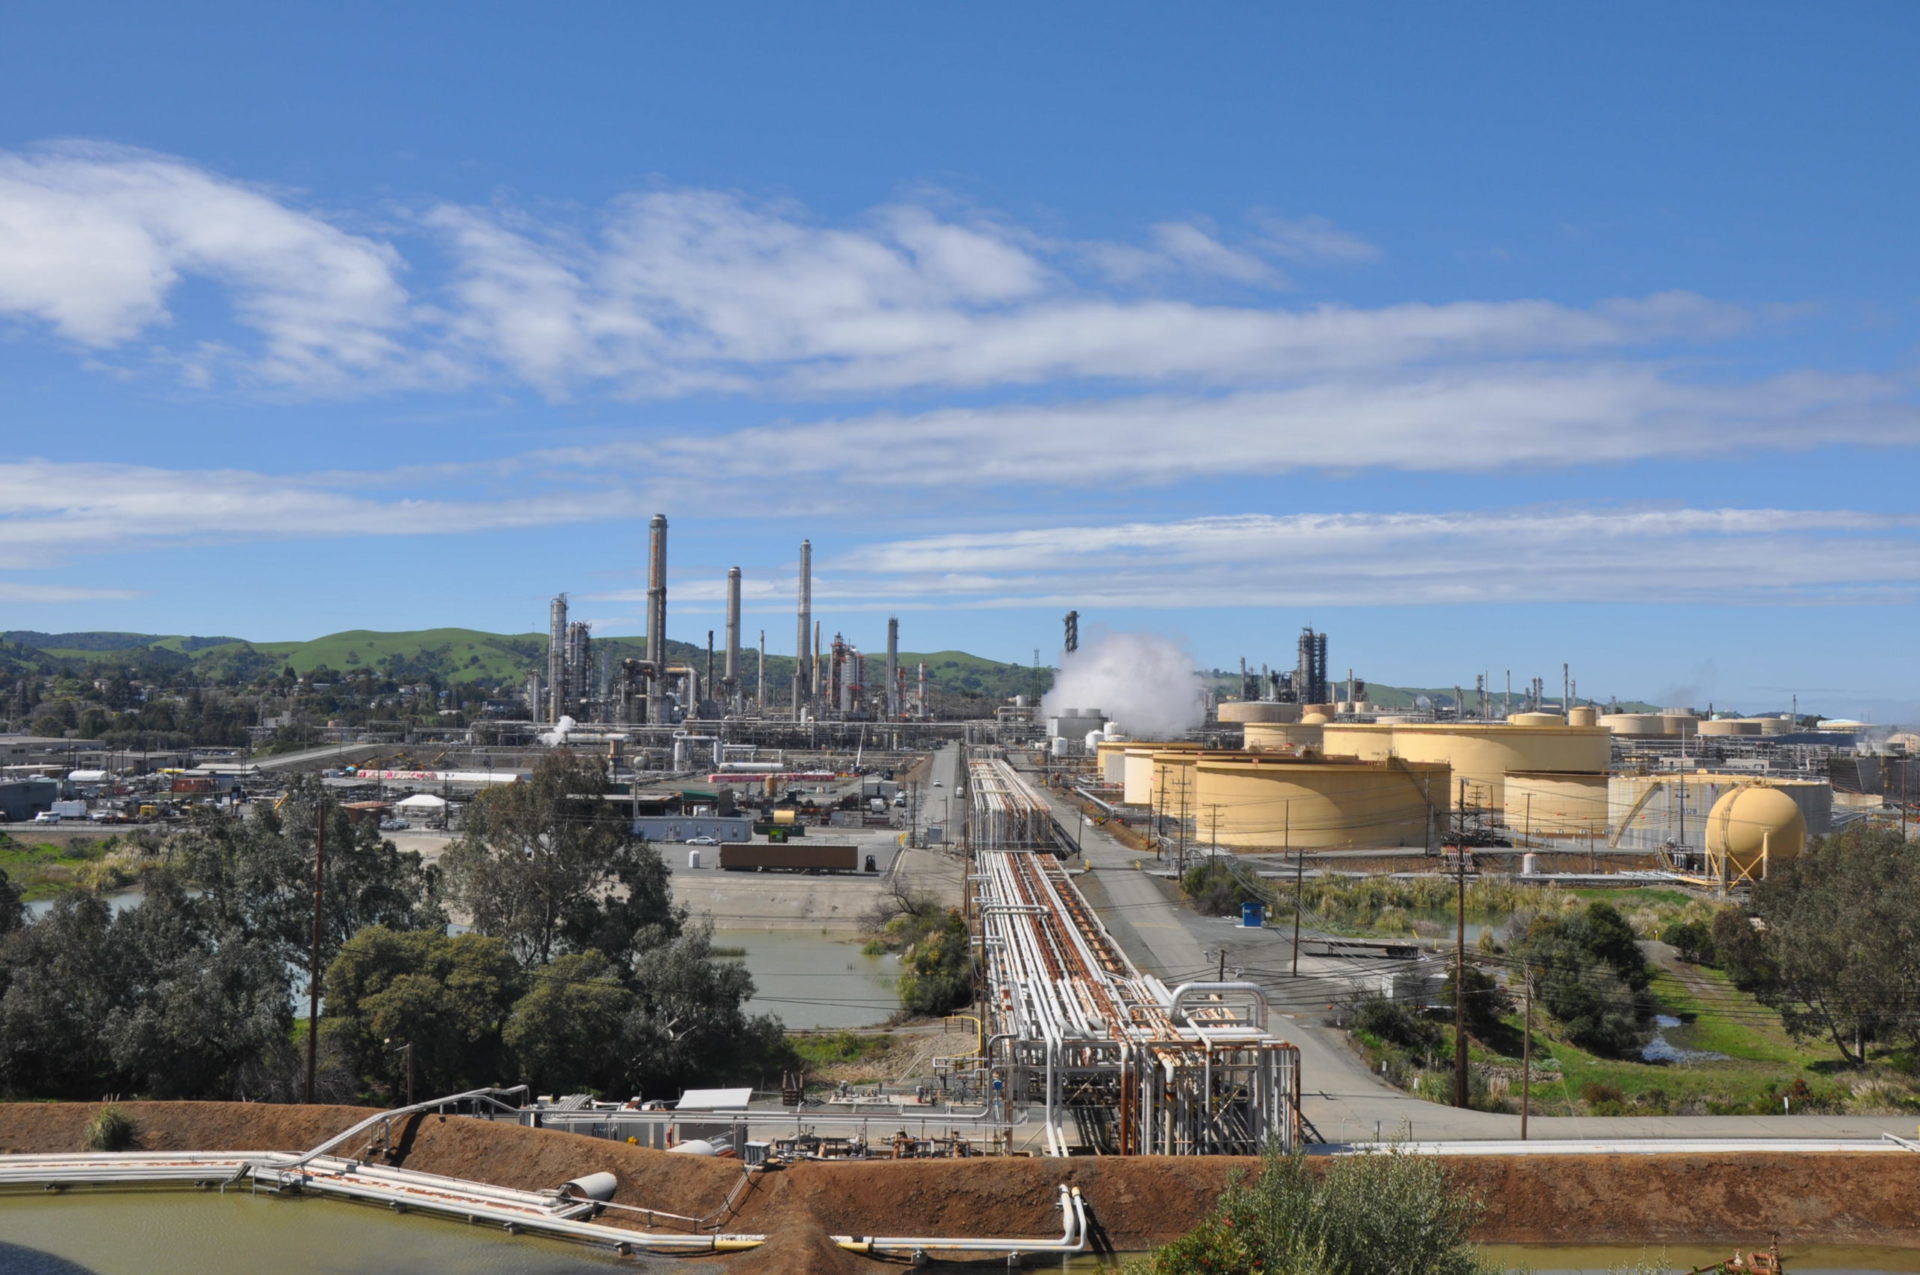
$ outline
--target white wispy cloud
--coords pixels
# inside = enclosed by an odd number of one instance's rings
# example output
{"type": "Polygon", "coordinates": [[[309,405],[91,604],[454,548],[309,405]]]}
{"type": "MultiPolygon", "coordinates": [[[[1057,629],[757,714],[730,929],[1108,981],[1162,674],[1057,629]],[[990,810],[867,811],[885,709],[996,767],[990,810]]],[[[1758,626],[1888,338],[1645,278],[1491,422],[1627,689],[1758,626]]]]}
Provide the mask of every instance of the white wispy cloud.
{"type": "Polygon", "coordinates": [[[1920,519],[1847,510],[1681,508],[1506,510],[1494,513],[1241,515],[1176,521],[1061,526],[928,537],[875,544],[829,559],[825,568],[849,583],[848,595],[949,607],[1088,606],[1123,608],[1540,603],[1603,603],[1850,604],[1908,603],[1920,595],[1920,519]]]}
{"type": "Polygon", "coordinates": [[[0,568],[34,568],[92,555],[196,543],[331,539],[359,536],[432,536],[641,516],[650,491],[605,486],[584,498],[579,487],[549,487],[535,495],[491,500],[429,494],[375,498],[358,493],[349,476],[278,476],[233,469],[177,469],[104,463],[27,460],[0,465],[0,568]]]}
{"type": "Polygon", "coordinates": [[[429,203],[412,212],[386,210],[380,235],[354,231],[286,196],[163,154],[70,142],[0,157],[0,318],[43,327],[91,351],[151,358],[205,383],[228,373],[264,384],[325,390],[524,383],[553,398],[594,394],[649,398],[707,392],[830,398],[1099,381],[1118,385],[1247,388],[1359,369],[1391,370],[1435,362],[1567,355],[1724,338],[1748,322],[1743,310],[1680,292],[1575,305],[1529,298],[1357,307],[1210,300],[1221,284],[1274,291],[1290,284],[1280,264],[1353,263],[1378,255],[1374,245],[1322,219],[1257,214],[1236,234],[1201,216],[1160,222],[1128,244],[1054,238],[932,194],[902,199],[832,225],[798,205],[709,190],[667,189],[623,197],[595,212],[429,203]],[[183,299],[194,281],[225,297],[232,321],[213,319],[183,299]]]}
{"type": "MultiPolygon", "coordinates": [[[[251,372],[270,382],[311,385],[386,373],[402,354],[399,333],[410,324],[399,256],[391,246],[338,228],[271,195],[168,157],[117,147],[72,143],[25,153],[0,153],[0,315],[43,322],[71,341],[98,351],[120,346],[171,323],[170,297],[190,278],[211,282],[224,292],[238,322],[259,340],[251,372]]],[[[216,355],[217,340],[190,338],[176,357],[199,368],[216,355]]]]}

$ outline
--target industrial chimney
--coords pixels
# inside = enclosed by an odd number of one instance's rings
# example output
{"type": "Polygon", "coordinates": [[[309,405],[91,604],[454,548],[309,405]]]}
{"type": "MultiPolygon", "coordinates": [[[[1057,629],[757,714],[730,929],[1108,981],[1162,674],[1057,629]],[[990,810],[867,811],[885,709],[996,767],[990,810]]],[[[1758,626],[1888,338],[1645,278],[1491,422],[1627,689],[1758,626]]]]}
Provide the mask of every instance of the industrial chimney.
{"type": "Polygon", "coordinates": [[[723,680],[724,684],[725,711],[736,714],[741,711],[742,699],[740,692],[739,663],[742,572],[739,566],[729,568],[727,580],[727,602],[723,680]]]}
{"type": "Polygon", "coordinates": [[[648,686],[648,723],[658,724],[665,720],[666,620],[667,578],[667,520],[664,514],[654,514],[650,524],[647,655],[652,671],[648,686]]]}
{"type": "Polygon", "coordinates": [[[800,548],[798,594],[798,623],[793,686],[793,715],[795,720],[799,720],[810,699],[811,650],[810,641],[811,615],[811,540],[803,540],[800,548]]]}
{"type": "Polygon", "coordinates": [[[898,657],[898,640],[899,622],[896,616],[888,619],[886,659],[886,710],[889,721],[898,721],[901,714],[898,657]]]}

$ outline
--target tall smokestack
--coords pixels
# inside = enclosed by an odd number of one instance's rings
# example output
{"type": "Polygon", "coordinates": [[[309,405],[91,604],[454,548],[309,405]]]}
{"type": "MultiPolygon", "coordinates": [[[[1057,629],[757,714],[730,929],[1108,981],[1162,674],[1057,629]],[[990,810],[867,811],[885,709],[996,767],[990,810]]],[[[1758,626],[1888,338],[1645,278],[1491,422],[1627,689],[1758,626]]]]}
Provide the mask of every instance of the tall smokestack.
{"type": "Polygon", "coordinates": [[[666,616],[667,586],[667,519],[664,514],[654,514],[650,523],[647,655],[653,671],[648,687],[648,722],[657,724],[665,720],[666,616]]]}
{"type": "Polygon", "coordinates": [[[889,720],[899,720],[900,706],[898,666],[898,640],[899,622],[896,616],[888,619],[886,659],[886,710],[889,720]]]}
{"type": "Polygon", "coordinates": [[[756,683],[756,709],[764,714],[766,699],[766,632],[762,628],[759,632],[759,656],[756,683]]]}
{"type": "Polygon", "coordinates": [[[547,682],[548,692],[548,722],[556,725],[562,713],[562,704],[565,699],[568,601],[567,595],[563,593],[553,598],[550,607],[549,653],[547,682]]]}
{"type": "Polygon", "coordinates": [[[803,540],[800,550],[799,568],[797,634],[793,687],[793,715],[797,721],[810,700],[811,678],[811,547],[810,540],[803,540]]]}
{"type": "Polygon", "coordinates": [[[729,568],[727,580],[727,601],[724,664],[724,685],[727,712],[737,713],[741,710],[742,698],[740,691],[739,663],[742,572],[739,566],[729,568]]]}

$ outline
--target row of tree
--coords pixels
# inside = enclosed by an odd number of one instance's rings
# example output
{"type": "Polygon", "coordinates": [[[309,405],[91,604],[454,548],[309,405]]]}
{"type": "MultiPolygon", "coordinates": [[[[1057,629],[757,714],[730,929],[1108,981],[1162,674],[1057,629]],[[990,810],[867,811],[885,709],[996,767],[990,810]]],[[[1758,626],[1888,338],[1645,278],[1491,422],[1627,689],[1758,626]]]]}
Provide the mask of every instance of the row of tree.
{"type": "Polygon", "coordinates": [[[473,803],[466,831],[436,870],[347,818],[312,781],[297,785],[285,805],[240,817],[207,809],[155,849],[145,871],[145,900],[116,914],[98,895],[66,894],[41,920],[25,924],[17,893],[0,882],[0,1091],[15,1096],[91,1098],[110,1091],[173,1098],[298,1099],[303,1086],[295,1006],[311,958],[312,862],[321,823],[327,847],[320,946],[325,1004],[320,1026],[324,1096],[337,1101],[390,1093],[399,1050],[410,1054],[418,1083],[432,1090],[523,1079],[544,1089],[673,1097],[686,1084],[763,1079],[787,1062],[778,1020],[744,1013],[753,985],[741,965],[713,958],[709,933],[672,904],[660,856],[633,834],[598,761],[558,751],[542,762],[530,782],[496,789],[473,803]],[[472,916],[473,932],[448,936],[449,906],[472,916]]]}

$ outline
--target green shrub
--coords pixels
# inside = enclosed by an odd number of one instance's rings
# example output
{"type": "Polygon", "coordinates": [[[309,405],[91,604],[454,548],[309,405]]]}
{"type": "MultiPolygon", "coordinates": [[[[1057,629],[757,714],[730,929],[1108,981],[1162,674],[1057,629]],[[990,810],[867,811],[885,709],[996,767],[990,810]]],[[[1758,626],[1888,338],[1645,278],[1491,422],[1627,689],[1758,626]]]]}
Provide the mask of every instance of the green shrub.
{"type": "Polygon", "coordinates": [[[1666,927],[1662,939],[1677,950],[1682,960],[1690,963],[1713,965],[1716,961],[1713,929],[1710,924],[1697,920],[1688,920],[1666,927]]]}
{"type": "Polygon", "coordinates": [[[1406,1005],[1378,995],[1368,995],[1358,999],[1352,1004],[1350,1020],[1353,1032],[1370,1035],[1384,1042],[1418,1052],[1435,1050],[1443,1041],[1439,1025],[1406,1005]]]}
{"type": "Polygon", "coordinates": [[[138,1137],[138,1128],[130,1116],[117,1106],[106,1106],[96,1113],[88,1124],[84,1140],[85,1150],[100,1152],[116,1152],[128,1150],[134,1146],[138,1137]]]}
{"type": "Polygon", "coordinates": [[[1390,1151],[1321,1161],[1321,1173],[1301,1155],[1269,1155],[1257,1180],[1232,1182],[1211,1213],[1194,1231],[1128,1270],[1139,1275],[1395,1275],[1416,1271],[1429,1275],[1484,1275],[1492,1269],[1483,1263],[1467,1234],[1482,1210],[1478,1201],[1460,1192],[1440,1159],[1390,1151]]]}

